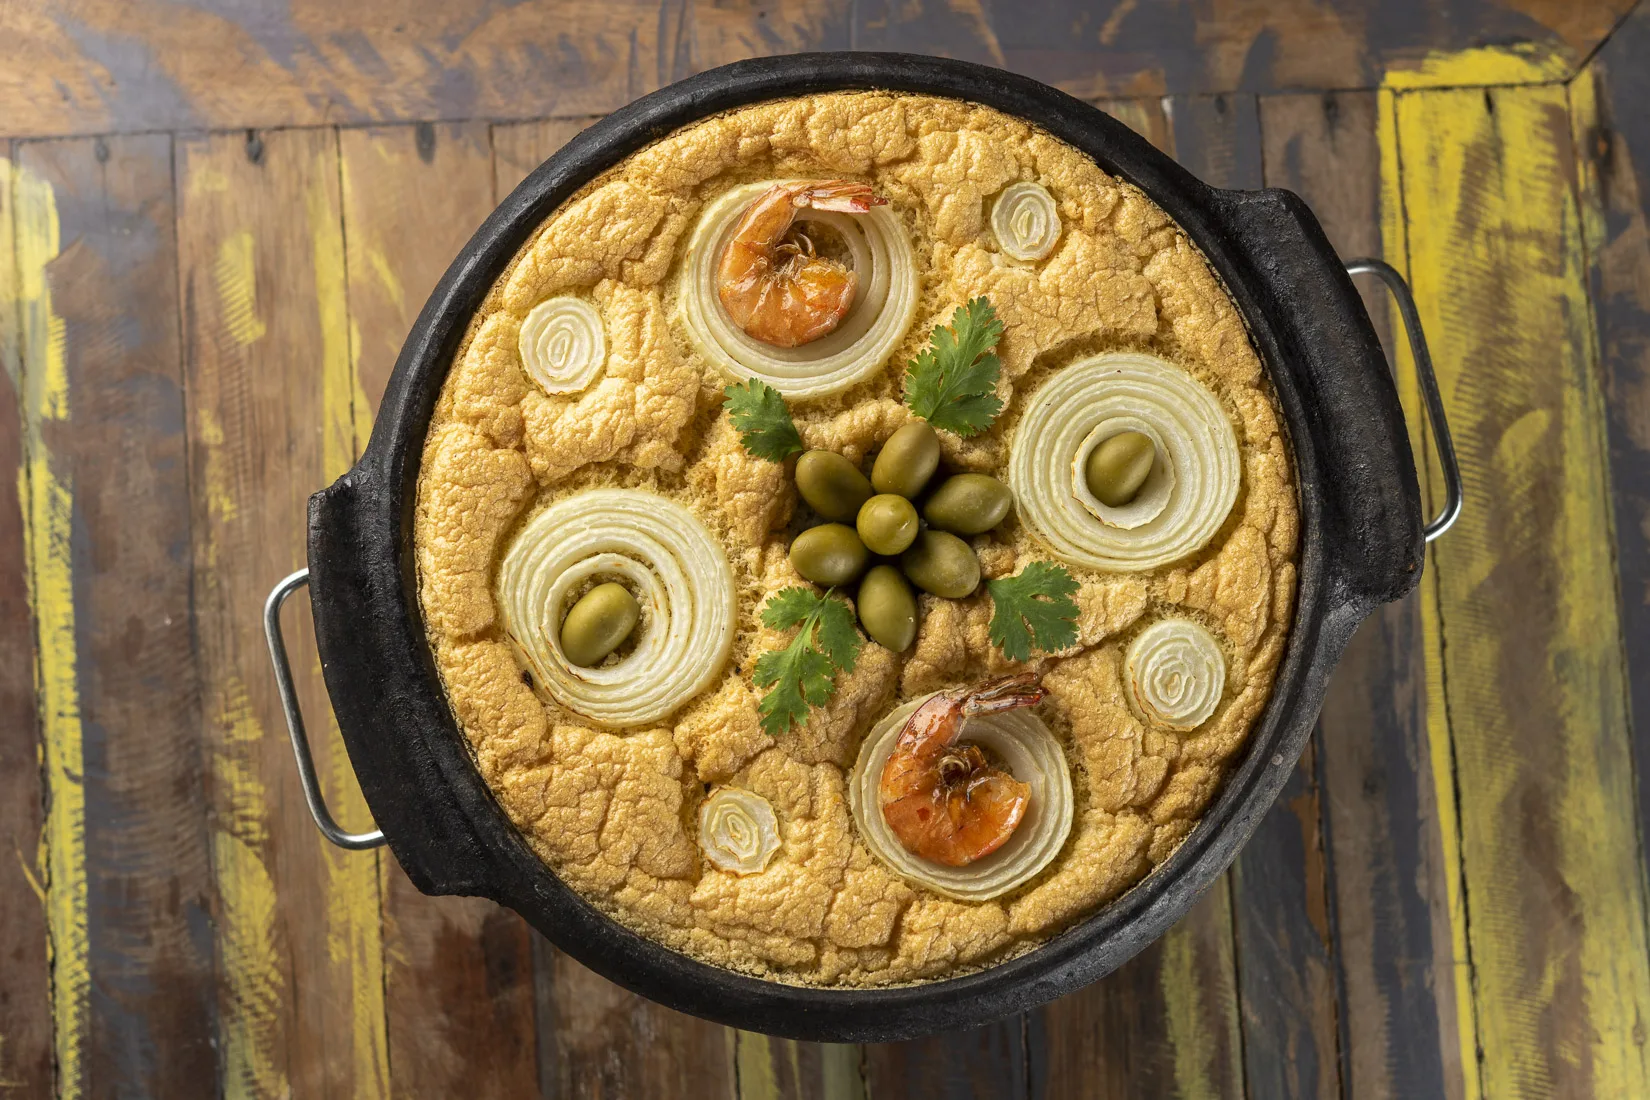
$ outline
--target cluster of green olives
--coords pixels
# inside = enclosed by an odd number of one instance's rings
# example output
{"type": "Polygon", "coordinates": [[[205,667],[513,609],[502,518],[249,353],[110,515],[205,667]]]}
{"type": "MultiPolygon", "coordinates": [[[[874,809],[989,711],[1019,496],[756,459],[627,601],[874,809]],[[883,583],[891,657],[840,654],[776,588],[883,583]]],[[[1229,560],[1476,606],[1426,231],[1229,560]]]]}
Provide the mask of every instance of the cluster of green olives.
{"type": "Polygon", "coordinates": [[[800,575],[821,587],[844,586],[862,577],[856,603],[861,624],[872,639],[897,652],[911,646],[917,630],[917,604],[910,585],[942,598],[962,598],[976,590],[981,576],[978,558],[963,537],[981,534],[1001,524],[1011,508],[1012,496],[1007,486],[991,476],[972,473],[950,475],[923,501],[919,518],[917,502],[939,467],[940,449],[937,433],[927,422],[917,420],[893,433],[876,457],[869,480],[852,462],[834,452],[815,450],[802,454],[794,472],[799,493],[812,510],[827,522],[803,531],[793,540],[788,557],[800,575]],[[898,561],[871,565],[872,554],[898,561]]]}

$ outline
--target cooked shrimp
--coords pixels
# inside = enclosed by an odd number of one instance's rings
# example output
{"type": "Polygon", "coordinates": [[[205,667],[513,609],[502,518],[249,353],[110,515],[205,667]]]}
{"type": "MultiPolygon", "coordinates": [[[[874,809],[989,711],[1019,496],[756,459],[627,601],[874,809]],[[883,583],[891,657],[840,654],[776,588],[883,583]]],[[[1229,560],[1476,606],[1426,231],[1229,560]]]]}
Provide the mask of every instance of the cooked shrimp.
{"type": "Polygon", "coordinates": [[[843,180],[779,183],[755,199],[743,214],[720,260],[717,276],[718,296],[734,322],[753,338],[778,347],[796,347],[824,336],[836,328],[852,306],[858,287],[858,274],[840,262],[816,254],[813,241],[805,234],[791,230],[800,209],[862,214],[887,201],[873,193],[870,185],[843,180]]]}
{"type": "Polygon", "coordinates": [[[1046,695],[1034,673],[1024,673],[934,695],[915,710],[902,731],[880,777],[879,799],[884,819],[909,853],[948,866],[965,866],[997,850],[1010,837],[1023,818],[1029,804],[1030,786],[990,763],[977,745],[956,743],[968,718],[1034,705],[1046,695]]]}

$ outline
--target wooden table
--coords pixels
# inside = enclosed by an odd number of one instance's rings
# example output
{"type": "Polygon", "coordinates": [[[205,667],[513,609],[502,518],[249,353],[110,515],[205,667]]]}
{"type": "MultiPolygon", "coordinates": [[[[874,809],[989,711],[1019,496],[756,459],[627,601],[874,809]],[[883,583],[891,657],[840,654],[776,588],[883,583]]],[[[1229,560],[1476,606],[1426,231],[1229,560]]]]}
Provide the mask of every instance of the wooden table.
{"type": "MultiPolygon", "coordinates": [[[[0,631],[0,1096],[565,1097],[1650,1096],[1650,970],[1643,834],[1650,784],[1650,5],[1569,0],[975,3],[970,0],[584,0],[544,2],[11,0],[0,13],[0,359],[0,631]],[[821,1047],[731,1031],[655,1007],[591,975],[490,902],[419,896],[387,853],[345,854],[323,843],[303,809],[258,624],[263,594],[303,559],[304,501],[359,453],[400,340],[446,262],[511,186],[591,119],[675,78],[740,56],[810,48],[908,49],[966,57],[1024,71],[1103,105],[1215,184],[1301,192],[1344,255],[1382,255],[1414,280],[1461,454],[1468,496],[1461,524],[1432,549],[1421,592],[1369,622],[1338,671],[1320,728],[1284,794],[1233,868],[1181,924],[1107,981],[1002,1025],[895,1046],[821,1047]]],[[[334,734],[320,750],[328,796],[358,828],[367,821],[334,734]]],[[[298,655],[309,713],[325,713],[312,649],[298,655]]],[[[1400,381],[1413,412],[1414,376],[1400,354],[1400,381]]]]}

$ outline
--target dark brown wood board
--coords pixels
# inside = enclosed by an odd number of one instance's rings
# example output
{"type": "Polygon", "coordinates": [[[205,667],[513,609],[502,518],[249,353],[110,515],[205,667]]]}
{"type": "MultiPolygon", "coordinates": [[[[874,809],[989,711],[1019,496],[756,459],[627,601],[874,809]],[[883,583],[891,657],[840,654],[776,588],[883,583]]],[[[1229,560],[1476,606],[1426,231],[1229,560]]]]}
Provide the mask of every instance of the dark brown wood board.
{"type": "Polygon", "coordinates": [[[35,620],[31,608],[33,585],[29,541],[33,530],[27,442],[40,407],[25,391],[25,361],[37,346],[49,313],[40,300],[45,283],[32,271],[25,282],[19,264],[41,267],[50,254],[53,228],[48,191],[14,176],[16,145],[8,141],[0,179],[0,392],[0,616],[0,838],[10,850],[0,850],[0,1080],[11,1082],[19,1095],[47,1096],[53,1080],[54,1028],[46,889],[46,810],[42,786],[42,728],[37,709],[35,620]],[[20,250],[16,244],[19,234],[30,243],[20,250]]]}
{"type": "MultiPolygon", "coordinates": [[[[336,131],[320,129],[179,137],[175,160],[193,522],[194,600],[209,766],[211,844],[218,896],[214,919],[217,952],[220,1074],[229,1095],[380,1096],[388,1092],[377,854],[336,850],[317,832],[304,807],[262,636],[261,607],[270,586],[304,561],[306,497],[345,470],[355,454],[355,381],[350,359],[336,131]]],[[[345,827],[363,828],[368,818],[329,717],[309,620],[302,602],[285,617],[295,673],[325,794],[345,827]]]]}
{"type": "MultiPolygon", "coordinates": [[[[381,861],[385,1006],[391,1094],[518,1096],[538,1088],[537,1035],[534,1006],[532,932],[521,918],[485,899],[422,895],[388,854],[381,861]]],[[[453,258],[494,206],[490,128],[484,121],[459,124],[418,124],[339,130],[339,152],[351,354],[360,391],[355,400],[359,449],[415,314],[453,258]]]]}
{"type": "Polygon", "coordinates": [[[792,0],[783,3],[708,0],[537,0],[527,3],[450,4],[434,0],[297,0],[275,7],[218,0],[182,7],[159,0],[16,0],[0,9],[0,39],[7,53],[0,67],[0,96],[9,106],[8,133],[25,136],[122,131],[488,118],[518,119],[603,113],[694,71],[747,56],[820,49],[898,50],[960,57],[1021,71],[1085,97],[1373,87],[1390,71],[1440,83],[1453,78],[1433,72],[1437,54],[1476,48],[1511,55],[1552,80],[1568,79],[1632,4],[1632,0],[1402,0],[1285,0],[1264,4],[1188,0],[1076,2],[1007,6],[916,0],[792,0]]]}

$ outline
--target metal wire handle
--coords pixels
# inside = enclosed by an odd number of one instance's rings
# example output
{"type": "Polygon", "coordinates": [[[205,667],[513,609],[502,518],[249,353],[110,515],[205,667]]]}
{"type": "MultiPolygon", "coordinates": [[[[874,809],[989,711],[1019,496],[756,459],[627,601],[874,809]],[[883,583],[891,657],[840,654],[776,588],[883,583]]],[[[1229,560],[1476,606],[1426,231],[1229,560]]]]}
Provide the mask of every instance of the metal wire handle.
{"type": "Polygon", "coordinates": [[[1432,429],[1445,485],[1445,499],[1441,512],[1424,527],[1424,539],[1430,543],[1444,534],[1458,520],[1463,504],[1463,486],[1458,462],[1443,403],[1413,295],[1401,273],[1380,259],[1362,258],[1346,262],[1345,268],[1349,275],[1368,273],[1378,276],[1397,303],[1414,361],[1428,420],[1432,429]]]}
{"type": "Polygon", "coordinates": [[[363,833],[348,833],[339,826],[329,811],[318,781],[293,680],[280,620],[280,611],[287,599],[300,588],[307,587],[310,573],[307,568],[296,571],[277,584],[267,598],[264,609],[264,627],[306,804],[317,826],[326,839],[343,849],[360,850],[375,848],[385,843],[384,833],[377,829],[363,833]]]}

